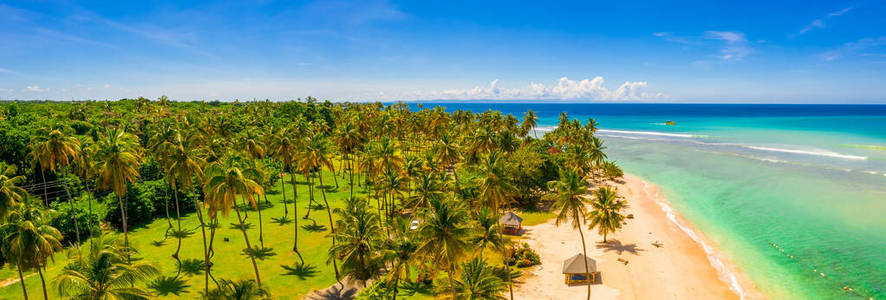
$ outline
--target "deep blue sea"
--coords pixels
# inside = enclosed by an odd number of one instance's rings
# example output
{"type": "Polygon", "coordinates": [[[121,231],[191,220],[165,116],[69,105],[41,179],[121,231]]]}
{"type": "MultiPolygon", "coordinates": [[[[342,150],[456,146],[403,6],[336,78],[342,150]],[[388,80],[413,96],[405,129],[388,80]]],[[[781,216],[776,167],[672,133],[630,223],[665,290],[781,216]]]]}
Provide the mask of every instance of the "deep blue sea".
{"type": "Polygon", "coordinates": [[[628,172],[660,186],[673,206],[698,229],[769,297],[775,299],[886,298],[886,105],[773,105],[717,104],[575,104],[553,103],[450,103],[428,102],[423,107],[444,106],[450,111],[460,109],[480,112],[491,109],[520,118],[530,108],[539,115],[538,135],[556,126],[560,112],[583,121],[593,117],[599,124],[599,136],[605,139],[608,155],[628,172]],[[670,119],[677,125],[665,125],[670,119]]]}

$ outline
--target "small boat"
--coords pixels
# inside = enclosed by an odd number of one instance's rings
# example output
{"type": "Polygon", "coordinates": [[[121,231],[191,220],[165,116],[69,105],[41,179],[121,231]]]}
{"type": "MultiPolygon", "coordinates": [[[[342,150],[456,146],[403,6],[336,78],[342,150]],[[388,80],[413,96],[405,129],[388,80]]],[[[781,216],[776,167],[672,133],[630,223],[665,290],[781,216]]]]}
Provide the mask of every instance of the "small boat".
{"type": "Polygon", "coordinates": [[[675,121],[667,120],[665,123],[665,125],[672,125],[670,126],[676,125],[676,122],[675,121]]]}

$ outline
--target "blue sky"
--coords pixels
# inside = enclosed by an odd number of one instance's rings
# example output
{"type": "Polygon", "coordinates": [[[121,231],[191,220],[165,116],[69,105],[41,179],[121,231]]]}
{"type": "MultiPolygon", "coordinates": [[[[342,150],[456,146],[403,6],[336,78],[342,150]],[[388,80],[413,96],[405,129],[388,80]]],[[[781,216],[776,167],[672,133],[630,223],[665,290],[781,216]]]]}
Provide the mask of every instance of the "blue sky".
{"type": "Polygon", "coordinates": [[[258,1],[0,1],[0,99],[112,99],[142,96],[155,98],[165,94],[174,99],[288,99],[310,95],[325,99],[348,100],[495,99],[599,101],[814,103],[886,103],[886,1],[619,1],[531,2],[501,1],[258,1]]]}

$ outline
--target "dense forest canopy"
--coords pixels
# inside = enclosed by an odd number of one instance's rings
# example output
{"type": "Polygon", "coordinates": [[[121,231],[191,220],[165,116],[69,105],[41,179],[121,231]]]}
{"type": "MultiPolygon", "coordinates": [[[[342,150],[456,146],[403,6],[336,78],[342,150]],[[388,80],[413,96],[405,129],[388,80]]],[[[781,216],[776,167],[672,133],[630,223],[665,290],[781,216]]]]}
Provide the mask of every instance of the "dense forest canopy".
{"type": "MultiPolygon", "coordinates": [[[[400,282],[426,279],[437,293],[458,295],[471,292],[473,276],[496,278],[487,292],[499,297],[510,289],[519,272],[509,267],[531,263],[533,253],[501,235],[497,220],[505,211],[540,212],[579,209],[570,217],[583,224],[586,188],[621,176],[621,170],[606,158],[604,142],[595,136],[597,124],[593,119],[582,122],[561,114],[557,128],[549,132],[536,131],[537,116],[530,110],[523,116],[503,115],[497,111],[474,112],[440,107],[411,109],[404,103],[334,103],[313,98],[286,102],[176,102],[164,97],[154,101],[143,98],[114,101],[50,102],[7,102],[0,104],[0,147],[3,231],[2,261],[21,272],[41,271],[63,247],[79,249],[61,273],[43,286],[55,284],[60,296],[95,298],[115,293],[142,299],[161,292],[155,287],[180,283],[184,264],[180,257],[183,238],[204,245],[197,269],[206,268],[198,286],[203,296],[224,298],[235,290],[251,289],[257,298],[272,295],[275,289],[262,286],[262,276],[256,262],[266,250],[266,239],[289,239],[295,259],[292,273],[311,269],[304,247],[326,247],[324,260],[333,266],[336,279],[377,280],[365,293],[397,296],[400,282]],[[132,260],[139,253],[129,245],[129,230],[164,218],[168,225],[165,238],[177,238],[176,271],[160,270],[144,260],[132,260]],[[254,281],[242,281],[211,278],[214,236],[218,230],[240,230],[246,246],[254,281]],[[118,277],[134,288],[85,289],[83,284],[103,280],[89,277],[92,260],[127,266],[118,277]],[[296,223],[292,236],[264,236],[261,211],[274,205],[267,195],[282,196],[283,217],[273,219],[281,224],[296,223]],[[330,245],[299,245],[299,219],[307,220],[314,209],[313,226],[330,245]],[[258,211],[259,242],[247,234],[253,224],[244,221],[252,211],[258,211]],[[200,224],[193,231],[182,228],[182,218],[195,215],[200,224]],[[38,247],[13,238],[24,235],[46,242],[38,247]],[[487,248],[499,258],[474,256],[474,250],[487,248]],[[219,226],[219,219],[237,217],[230,229],[219,226]],[[23,247],[35,247],[37,254],[23,255],[23,247]],[[122,240],[109,232],[122,232],[122,240]],[[27,220],[33,227],[18,226],[27,220]]],[[[605,234],[606,221],[595,227],[605,234]]]]}

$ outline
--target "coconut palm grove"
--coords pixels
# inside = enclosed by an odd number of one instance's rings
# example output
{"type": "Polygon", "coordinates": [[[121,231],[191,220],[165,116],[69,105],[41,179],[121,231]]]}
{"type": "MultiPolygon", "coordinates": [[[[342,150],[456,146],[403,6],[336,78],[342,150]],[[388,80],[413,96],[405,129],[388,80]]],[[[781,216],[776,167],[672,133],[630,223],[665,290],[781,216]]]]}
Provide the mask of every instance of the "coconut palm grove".
{"type": "Polygon", "coordinates": [[[578,120],[561,113],[557,128],[543,131],[536,129],[537,116],[531,109],[518,117],[492,110],[477,112],[396,103],[336,103],[310,98],[281,102],[177,102],[164,97],[154,100],[142,98],[113,101],[17,101],[0,103],[0,263],[0,299],[297,299],[305,297],[335,297],[366,299],[513,299],[514,289],[523,283],[524,269],[540,263],[538,255],[516,235],[505,231],[499,218],[510,212],[520,216],[525,226],[555,220],[558,225],[574,227],[584,242],[583,231],[594,230],[603,236],[619,230],[625,219],[620,210],[626,205],[610,182],[622,176],[621,169],[606,157],[604,142],[596,136],[595,120],[578,120]]]}

